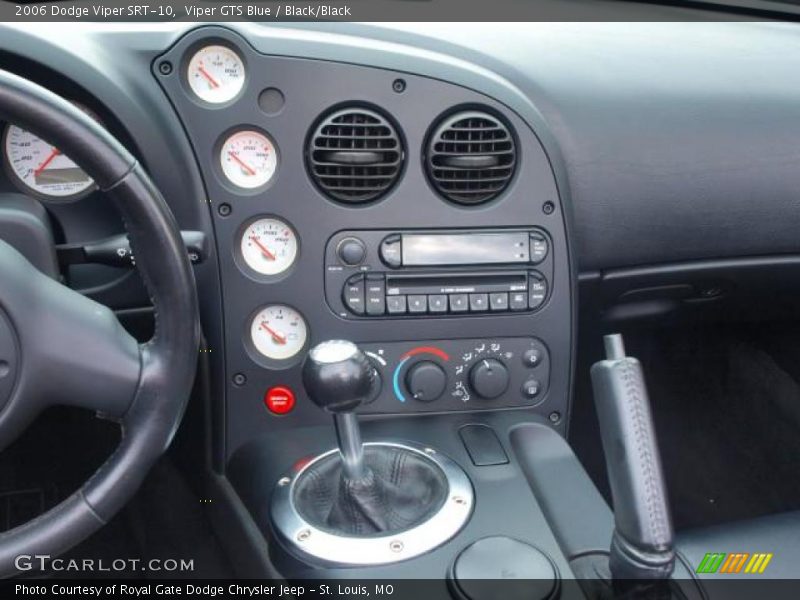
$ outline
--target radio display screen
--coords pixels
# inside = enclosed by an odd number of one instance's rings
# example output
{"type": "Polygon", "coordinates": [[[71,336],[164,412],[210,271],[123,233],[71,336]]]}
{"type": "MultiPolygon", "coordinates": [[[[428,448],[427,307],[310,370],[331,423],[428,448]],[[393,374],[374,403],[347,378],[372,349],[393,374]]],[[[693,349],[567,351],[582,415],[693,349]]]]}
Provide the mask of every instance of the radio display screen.
{"type": "Polygon", "coordinates": [[[407,266],[501,264],[506,263],[527,263],[530,257],[529,238],[528,232],[454,234],[402,234],[402,265],[407,266]]]}

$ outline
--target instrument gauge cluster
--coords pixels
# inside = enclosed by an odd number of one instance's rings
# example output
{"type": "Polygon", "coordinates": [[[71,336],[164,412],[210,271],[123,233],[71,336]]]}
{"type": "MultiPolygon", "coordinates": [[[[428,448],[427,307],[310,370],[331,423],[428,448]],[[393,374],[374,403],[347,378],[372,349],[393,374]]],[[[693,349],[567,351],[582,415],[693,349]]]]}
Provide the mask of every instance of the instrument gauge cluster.
{"type": "MultiPolygon", "coordinates": [[[[280,171],[280,156],[277,143],[264,127],[269,121],[245,118],[215,132],[216,141],[212,147],[211,165],[219,181],[246,209],[234,237],[231,252],[240,273],[259,284],[275,284],[290,275],[299,258],[300,240],[296,229],[279,215],[269,214],[270,200],[268,191],[280,171]],[[255,205],[265,207],[267,214],[252,214],[255,205]]],[[[248,111],[231,110],[255,99],[249,89],[253,84],[247,71],[244,50],[231,43],[211,38],[187,48],[183,56],[181,77],[184,94],[209,115],[223,113],[227,119],[248,111]]],[[[303,315],[295,308],[282,304],[270,304],[256,309],[248,318],[242,336],[247,353],[257,365],[270,369],[284,369],[290,367],[301,357],[309,338],[309,327],[303,315]]],[[[231,214],[239,214],[235,202],[231,214]]]]}

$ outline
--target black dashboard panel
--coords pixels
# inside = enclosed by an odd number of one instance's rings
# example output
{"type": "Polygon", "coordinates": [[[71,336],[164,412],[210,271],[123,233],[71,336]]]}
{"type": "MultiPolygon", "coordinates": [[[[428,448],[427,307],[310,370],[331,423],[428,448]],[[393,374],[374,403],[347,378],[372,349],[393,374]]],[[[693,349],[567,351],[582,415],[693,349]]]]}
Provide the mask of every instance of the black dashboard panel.
{"type": "MultiPolygon", "coordinates": [[[[465,464],[483,494],[466,536],[496,534],[497,506],[510,500],[526,525],[508,521],[504,533],[531,539],[558,557],[557,545],[516,469],[509,467],[502,481],[482,467],[472,468],[457,428],[479,421],[494,425],[502,438],[528,420],[567,433],[575,340],[577,262],[587,274],[583,308],[620,302],[628,312],[650,307],[660,320],[674,303],[692,304],[722,314],[714,298],[745,287],[750,308],[796,303],[800,170],[800,83],[795,74],[800,47],[796,25],[763,23],[693,24],[504,24],[489,29],[480,24],[233,24],[223,27],[174,24],[71,28],[60,26],[0,27],[0,63],[68,95],[70,87],[103,116],[114,115],[113,130],[140,155],[184,230],[202,231],[213,241],[207,260],[195,266],[206,344],[199,359],[209,368],[199,383],[209,401],[212,468],[231,476],[239,491],[254,487],[252,513],[265,515],[265,493],[295,457],[334,444],[330,418],[304,397],[299,365],[308,346],[328,338],[351,338],[368,351],[384,386],[363,409],[366,437],[398,435],[436,445],[465,464]],[[309,177],[307,148],[321,117],[343,106],[387,116],[402,146],[402,167],[379,200],[360,203],[332,199],[309,177]],[[425,173],[432,130],[455,113],[476,110],[496,115],[513,133],[518,164],[497,198],[471,208],[444,199],[425,173]],[[400,234],[495,235],[535,231],[548,245],[544,260],[500,260],[498,247],[482,246],[496,260],[478,264],[433,252],[412,252],[399,268],[380,248],[400,234]],[[248,73],[248,83],[234,100],[214,108],[193,98],[184,77],[188,55],[206,42],[221,42],[240,52],[248,73]],[[219,156],[226,136],[254,128],[277,146],[277,175],[268,183],[246,192],[226,182],[219,156]],[[238,239],[258,218],[277,219],[298,238],[288,270],[275,274],[249,271],[238,239]],[[308,328],[295,355],[266,361],[248,339],[258,309],[275,304],[300,311],[308,328]],[[364,304],[373,297],[375,314],[358,314],[359,283],[363,275],[364,304]],[[528,297],[513,311],[511,293],[524,284],[528,297]],[[356,238],[365,244],[365,257],[354,247],[340,253],[344,240],[356,238]]],[[[94,239],[122,230],[97,195],[50,210],[59,240],[94,239]]],[[[84,290],[116,309],[147,304],[131,272],[102,290],[84,290]]],[[[456,549],[447,548],[399,566],[404,574],[440,577],[456,549]]]]}
{"type": "MultiPolygon", "coordinates": [[[[163,86],[186,128],[205,180],[216,236],[223,292],[227,385],[226,428],[228,456],[244,443],[268,431],[279,431],[326,422],[330,418],[304,398],[299,369],[304,351],[277,360],[260,357],[250,338],[253,317],[262,306],[273,305],[300,311],[309,335],[297,339],[302,348],[329,338],[351,339],[374,351],[387,364],[376,363],[384,379],[384,393],[364,413],[439,412],[525,406],[548,418],[563,432],[567,417],[572,329],[571,273],[564,215],[551,165],[536,135],[514,112],[491,98],[460,86],[403,72],[333,62],[260,54],[243,37],[225,28],[204,27],[191,32],[153,62],[153,76],[163,86]],[[435,313],[394,315],[384,312],[376,319],[351,319],[326,303],[326,273],[362,273],[369,278],[382,270],[374,252],[358,267],[337,271],[331,252],[343,230],[370,240],[383,231],[506,231],[514,228],[541,232],[547,238],[547,259],[529,267],[547,279],[535,312],[471,310],[463,320],[435,313]],[[405,150],[402,176],[386,195],[374,202],[350,204],[330,199],[313,183],[306,169],[306,143],[320,116],[334,107],[352,106],[388,114],[400,133],[405,150]],[[438,195],[424,176],[423,153],[430,128],[443,116],[466,107],[500,115],[516,133],[517,164],[513,180],[499,197],[477,206],[458,206],[438,195]],[[203,44],[226,44],[241,55],[249,80],[237,99],[215,108],[196,101],[185,84],[185,58],[203,44]],[[278,166],[273,180],[255,191],[237,190],[219,169],[222,141],[231,133],[251,129],[267,134],[277,148],[278,166]],[[256,276],[243,265],[240,239],[244,225],[259,217],[281,219],[297,237],[297,256],[290,268],[277,276],[256,276]],[[393,385],[404,386],[398,364],[413,348],[434,346],[466,360],[457,371],[448,372],[447,393],[434,402],[400,401],[393,385]],[[508,373],[508,395],[495,401],[454,396],[458,386],[469,386],[468,371],[499,361],[508,373]],[[297,400],[292,412],[275,415],[264,407],[265,392],[276,386],[291,389],[297,400]],[[279,90],[286,102],[279,111],[265,112],[258,101],[265,89],[279,90]],[[534,382],[522,356],[531,344],[541,349],[542,363],[537,366],[534,382]],[[176,67],[171,70],[159,66],[167,62],[176,67]]],[[[450,275],[464,268],[445,268],[450,275]]],[[[510,265],[497,265],[501,273],[510,265]]]]}
{"type": "Polygon", "coordinates": [[[505,26],[503,35],[482,37],[479,24],[464,24],[449,31],[446,39],[431,40],[437,26],[428,24],[404,24],[385,29],[387,40],[427,43],[427,47],[489,67],[512,82],[538,107],[557,142],[568,177],[575,227],[575,246],[581,271],[697,260],[800,252],[797,191],[800,187],[800,82],[795,75],[800,44],[797,23],[766,22],[673,24],[665,23],[523,23],[505,26]]]}
{"type": "MultiPolygon", "coordinates": [[[[800,135],[800,84],[794,75],[800,44],[794,23],[637,24],[635,29],[624,24],[506,24],[489,33],[479,24],[409,24],[299,23],[277,26],[243,23],[214,28],[181,23],[68,29],[45,24],[2,28],[0,63],[5,67],[23,64],[29,76],[66,94],[70,87],[103,116],[114,115],[120,127],[114,130],[138,151],[184,229],[216,232],[219,252],[195,268],[204,308],[204,329],[210,345],[214,402],[226,403],[216,416],[228,432],[243,432],[228,440],[227,450],[266,427],[288,428],[324,417],[301,407],[287,417],[273,418],[262,410],[259,397],[270,382],[298,385],[295,368],[260,371],[241,344],[247,318],[257,306],[273,301],[295,303],[311,324],[311,342],[335,335],[367,342],[534,336],[548,344],[551,364],[548,399],[568,395],[571,324],[562,317],[576,306],[568,293],[570,260],[578,259],[582,270],[673,264],[691,260],[798,253],[798,139],[800,135]],[[470,315],[470,332],[454,331],[455,318],[342,319],[322,300],[325,244],[339,231],[542,227],[553,240],[554,273],[547,305],[532,315],[470,315]],[[376,203],[354,208],[327,200],[307,177],[303,150],[313,123],[336,104],[355,100],[387,112],[397,122],[406,150],[405,170],[390,194],[376,203]],[[462,208],[442,200],[423,175],[423,150],[432,123],[455,108],[473,103],[496,111],[508,121],[518,137],[522,166],[502,197],[478,208],[462,208]],[[247,57],[253,85],[229,108],[210,109],[191,100],[180,80],[186,47],[206,36],[230,39],[247,57]],[[221,183],[212,152],[222,132],[252,122],[273,136],[280,153],[280,174],[263,194],[239,195],[221,183]],[[288,276],[266,283],[242,274],[232,246],[238,227],[255,214],[285,217],[301,237],[300,256],[288,276]],[[286,102],[281,113],[269,116],[258,107],[257,97],[266,85],[283,89],[286,102]],[[159,56],[173,60],[170,76],[159,73],[159,56]],[[248,380],[243,387],[232,385],[237,368],[248,380]],[[575,255],[565,241],[571,218],[575,255]],[[556,211],[548,216],[541,207],[552,198],[556,211]],[[219,283],[226,285],[224,311],[219,303],[219,283]],[[408,86],[401,94],[392,88],[397,78],[408,86]],[[226,202],[233,208],[228,218],[217,211],[226,202]]],[[[99,238],[111,233],[112,219],[92,219],[101,197],[52,210],[67,240],[99,238]]],[[[123,282],[97,297],[115,307],[139,305],[145,301],[123,282]]],[[[223,433],[215,457],[226,455],[223,433]]]]}

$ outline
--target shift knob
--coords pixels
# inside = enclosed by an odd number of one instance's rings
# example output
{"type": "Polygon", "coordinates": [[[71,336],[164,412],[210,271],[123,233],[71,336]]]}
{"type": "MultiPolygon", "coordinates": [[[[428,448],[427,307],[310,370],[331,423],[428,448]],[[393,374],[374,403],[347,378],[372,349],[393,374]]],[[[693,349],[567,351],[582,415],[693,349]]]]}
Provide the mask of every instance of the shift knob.
{"type": "Polygon", "coordinates": [[[343,340],[331,340],[319,344],[310,350],[303,366],[302,374],[303,384],[310,399],[318,406],[332,413],[352,412],[360,405],[372,399],[375,389],[377,374],[375,369],[367,357],[354,343],[343,340]]]}

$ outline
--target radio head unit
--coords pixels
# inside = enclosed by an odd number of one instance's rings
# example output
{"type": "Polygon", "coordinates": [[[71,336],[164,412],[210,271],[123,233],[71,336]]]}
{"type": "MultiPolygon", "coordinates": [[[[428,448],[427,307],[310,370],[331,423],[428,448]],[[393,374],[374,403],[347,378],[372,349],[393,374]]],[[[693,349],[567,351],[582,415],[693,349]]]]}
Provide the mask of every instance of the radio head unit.
{"type": "Polygon", "coordinates": [[[326,298],[331,308],[343,318],[387,318],[458,315],[489,313],[536,311],[546,303],[553,262],[548,233],[540,228],[455,231],[391,231],[369,230],[341,232],[332,237],[327,246],[325,272],[326,298]]]}

